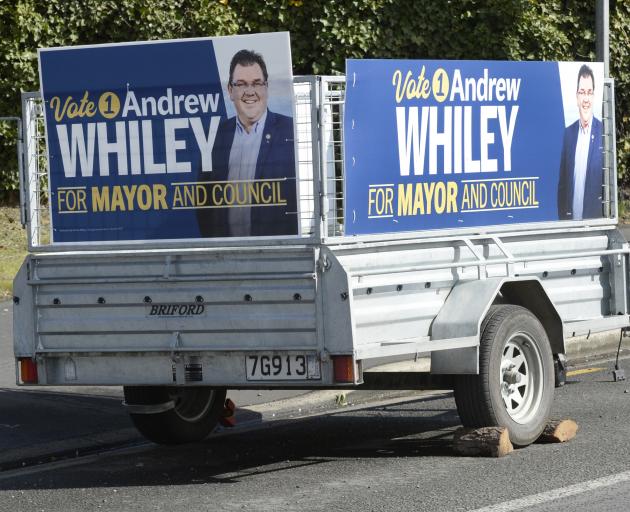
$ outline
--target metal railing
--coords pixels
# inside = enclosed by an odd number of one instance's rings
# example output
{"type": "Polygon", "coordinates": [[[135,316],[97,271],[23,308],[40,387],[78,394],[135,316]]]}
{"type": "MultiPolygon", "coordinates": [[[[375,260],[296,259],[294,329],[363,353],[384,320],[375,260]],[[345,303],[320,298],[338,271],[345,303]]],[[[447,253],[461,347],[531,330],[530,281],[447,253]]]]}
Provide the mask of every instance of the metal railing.
{"type": "Polygon", "coordinates": [[[24,169],[23,188],[22,195],[28,233],[29,248],[45,246],[51,242],[49,208],[46,200],[49,196],[49,191],[45,190],[48,185],[48,159],[46,146],[45,125],[43,111],[43,102],[39,93],[23,93],[22,98],[23,143],[22,164],[24,169]]]}
{"type": "Polygon", "coordinates": [[[315,108],[317,93],[317,83],[314,77],[297,78],[294,83],[295,111],[296,144],[298,185],[300,232],[301,236],[316,236],[318,227],[319,211],[318,205],[319,189],[317,185],[317,171],[319,167],[318,156],[312,135],[317,129],[317,112],[315,108]]]}
{"type": "Polygon", "coordinates": [[[321,98],[320,115],[321,119],[319,136],[322,174],[322,206],[324,227],[322,231],[326,236],[340,236],[344,234],[343,228],[344,218],[344,195],[343,191],[344,179],[343,127],[345,96],[345,77],[320,77],[320,94],[321,98]]]}
{"type": "Polygon", "coordinates": [[[604,97],[602,117],[603,127],[603,153],[604,177],[603,190],[604,216],[612,218],[616,218],[618,209],[617,196],[617,180],[615,151],[616,145],[615,114],[614,94],[613,81],[608,78],[604,84],[604,97]]]}

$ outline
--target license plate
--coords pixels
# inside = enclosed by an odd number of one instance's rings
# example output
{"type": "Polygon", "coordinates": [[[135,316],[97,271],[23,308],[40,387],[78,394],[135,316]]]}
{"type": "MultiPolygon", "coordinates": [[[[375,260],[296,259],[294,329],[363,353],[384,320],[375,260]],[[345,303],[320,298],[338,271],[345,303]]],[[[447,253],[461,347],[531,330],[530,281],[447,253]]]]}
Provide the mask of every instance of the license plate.
{"type": "Polygon", "coordinates": [[[279,353],[255,353],[245,355],[246,371],[246,376],[248,381],[285,380],[316,380],[321,379],[320,363],[315,354],[279,353]]]}

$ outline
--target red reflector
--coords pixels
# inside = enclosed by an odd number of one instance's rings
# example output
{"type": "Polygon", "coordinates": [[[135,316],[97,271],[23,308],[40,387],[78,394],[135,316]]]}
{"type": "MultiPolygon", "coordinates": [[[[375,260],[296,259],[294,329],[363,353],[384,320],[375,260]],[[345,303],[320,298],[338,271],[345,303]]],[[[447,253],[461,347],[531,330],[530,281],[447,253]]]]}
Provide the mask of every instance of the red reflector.
{"type": "Polygon", "coordinates": [[[344,355],[342,356],[332,356],[333,365],[334,369],[334,378],[335,382],[342,383],[350,383],[354,382],[354,363],[352,355],[344,355]]]}
{"type": "Polygon", "coordinates": [[[234,403],[231,399],[227,398],[224,405],[224,409],[219,419],[220,424],[225,427],[233,427],[236,425],[235,410],[236,407],[234,403]]]}
{"type": "Polygon", "coordinates": [[[20,370],[20,377],[22,382],[26,384],[36,384],[38,381],[37,367],[37,363],[33,359],[29,358],[19,358],[20,370]]]}

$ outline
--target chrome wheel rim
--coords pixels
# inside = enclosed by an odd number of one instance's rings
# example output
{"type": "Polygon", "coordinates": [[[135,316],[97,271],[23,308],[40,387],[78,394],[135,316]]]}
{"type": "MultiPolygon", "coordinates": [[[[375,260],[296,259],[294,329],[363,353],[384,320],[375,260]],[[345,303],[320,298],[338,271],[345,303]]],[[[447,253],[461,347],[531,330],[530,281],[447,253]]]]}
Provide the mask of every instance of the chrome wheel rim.
{"type": "Polygon", "coordinates": [[[500,371],[501,396],[507,412],[514,422],[525,424],[529,422],[536,416],[542,400],[543,392],[543,367],[541,354],[536,344],[528,334],[520,332],[514,334],[506,343],[503,349],[500,371]]]}

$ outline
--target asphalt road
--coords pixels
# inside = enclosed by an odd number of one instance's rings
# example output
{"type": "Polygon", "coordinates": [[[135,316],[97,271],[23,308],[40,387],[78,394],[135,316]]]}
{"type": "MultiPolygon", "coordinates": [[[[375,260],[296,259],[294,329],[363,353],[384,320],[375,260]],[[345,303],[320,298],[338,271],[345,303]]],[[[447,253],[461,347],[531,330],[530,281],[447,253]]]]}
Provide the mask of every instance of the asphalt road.
{"type": "Polygon", "coordinates": [[[630,499],[630,425],[630,382],[613,383],[608,369],[571,376],[567,385],[557,390],[553,417],[575,419],[580,427],[577,438],[565,444],[536,444],[499,459],[458,457],[452,451],[451,436],[460,423],[450,393],[427,395],[396,403],[376,404],[354,408],[350,406],[336,413],[285,422],[276,422],[252,431],[214,437],[200,444],[167,448],[150,444],[131,449],[65,462],[0,473],[0,511],[78,511],[104,509],[115,511],[174,510],[243,510],[270,511],[313,510],[380,511],[399,510],[450,511],[482,509],[487,512],[505,510],[627,510],[630,499]]]}

